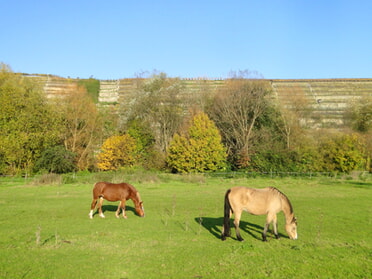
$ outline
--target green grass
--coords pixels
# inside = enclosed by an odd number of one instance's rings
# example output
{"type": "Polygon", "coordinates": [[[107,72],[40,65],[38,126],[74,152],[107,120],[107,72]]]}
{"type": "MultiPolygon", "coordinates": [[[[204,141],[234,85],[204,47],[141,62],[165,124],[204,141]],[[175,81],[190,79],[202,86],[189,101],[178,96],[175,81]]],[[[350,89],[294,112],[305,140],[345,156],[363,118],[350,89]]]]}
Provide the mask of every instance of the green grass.
{"type": "MultiPolygon", "coordinates": [[[[133,174],[125,178],[127,182],[132,182],[140,192],[145,205],[146,218],[140,218],[134,214],[132,201],[128,202],[128,219],[115,219],[116,203],[105,202],[106,218],[101,220],[97,214],[92,221],[88,217],[91,198],[92,181],[99,180],[97,175],[86,176],[71,184],[53,185],[39,185],[24,179],[0,178],[0,278],[267,278],[372,278],[371,205],[371,181],[349,181],[326,178],[276,178],[228,179],[194,176],[151,175],[147,179],[141,174],[142,179],[133,174]],[[286,193],[292,203],[298,219],[299,240],[294,241],[287,238],[284,228],[284,217],[281,213],[278,219],[281,239],[275,240],[270,233],[267,244],[261,241],[261,233],[265,217],[242,214],[241,231],[244,242],[236,241],[234,228],[232,236],[223,243],[220,239],[223,211],[223,200],[226,189],[237,185],[259,187],[274,186],[286,193]]],[[[121,178],[112,173],[114,181],[121,178]]]]}
{"type": "Polygon", "coordinates": [[[78,84],[85,87],[89,95],[91,96],[94,103],[98,103],[99,92],[100,88],[100,81],[96,79],[90,78],[88,79],[80,79],[78,80],[78,84]]]}

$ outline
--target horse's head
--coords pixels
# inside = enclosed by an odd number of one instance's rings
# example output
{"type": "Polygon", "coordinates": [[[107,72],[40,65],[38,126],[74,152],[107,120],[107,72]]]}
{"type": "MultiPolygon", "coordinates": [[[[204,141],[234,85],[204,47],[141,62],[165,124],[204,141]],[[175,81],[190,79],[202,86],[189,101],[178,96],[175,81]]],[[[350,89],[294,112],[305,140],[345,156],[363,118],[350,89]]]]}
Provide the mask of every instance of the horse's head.
{"type": "Polygon", "coordinates": [[[294,216],[291,222],[286,224],[285,228],[288,235],[290,239],[296,240],[298,238],[297,231],[297,220],[294,216]]]}
{"type": "Polygon", "coordinates": [[[144,217],[145,215],[143,204],[142,200],[141,202],[138,203],[135,208],[136,212],[140,217],[144,217]]]}

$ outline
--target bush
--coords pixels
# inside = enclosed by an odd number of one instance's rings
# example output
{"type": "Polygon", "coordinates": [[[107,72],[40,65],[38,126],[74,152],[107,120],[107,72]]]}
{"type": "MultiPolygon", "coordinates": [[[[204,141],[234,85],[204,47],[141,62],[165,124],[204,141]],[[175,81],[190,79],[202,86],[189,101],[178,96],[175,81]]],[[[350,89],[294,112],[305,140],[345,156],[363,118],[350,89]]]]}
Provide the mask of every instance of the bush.
{"type": "Polygon", "coordinates": [[[226,165],[226,152],[221,140],[221,136],[213,121],[210,120],[207,115],[203,113],[195,115],[185,133],[175,135],[169,147],[167,161],[169,167],[175,172],[185,173],[213,171],[224,168],[226,165]]]}
{"type": "Polygon", "coordinates": [[[329,139],[324,142],[320,145],[319,152],[322,158],[319,163],[323,171],[333,171],[347,173],[358,168],[363,166],[365,164],[364,145],[361,140],[357,135],[353,134],[354,135],[344,135],[337,137],[333,139],[329,139]]]}
{"type": "Polygon", "coordinates": [[[75,154],[67,150],[62,146],[56,146],[47,149],[42,153],[40,158],[37,161],[34,168],[36,172],[45,171],[53,173],[57,173],[59,174],[71,172],[76,170],[75,160],[76,156],[75,154]]]}
{"type": "Polygon", "coordinates": [[[251,160],[249,166],[247,170],[251,171],[260,172],[293,172],[298,171],[299,164],[298,163],[298,154],[294,151],[287,151],[277,152],[268,151],[264,152],[261,152],[251,156],[251,160]]]}
{"type": "Polygon", "coordinates": [[[117,170],[122,167],[133,166],[136,162],[137,156],[136,149],[137,151],[136,143],[135,139],[129,135],[126,134],[121,136],[113,136],[107,139],[103,144],[101,148],[101,153],[98,154],[97,159],[97,167],[101,170],[107,171],[108,170],[117,170]]]}

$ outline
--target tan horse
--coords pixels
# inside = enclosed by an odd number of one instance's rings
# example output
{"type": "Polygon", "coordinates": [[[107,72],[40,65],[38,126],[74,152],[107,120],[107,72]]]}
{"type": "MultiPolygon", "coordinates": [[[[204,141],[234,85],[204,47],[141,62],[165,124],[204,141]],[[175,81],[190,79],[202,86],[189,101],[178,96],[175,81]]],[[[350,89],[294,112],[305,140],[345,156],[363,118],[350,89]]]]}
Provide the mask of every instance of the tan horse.
{"type": "Polygon", "coordinates": [[[134,202],[136,212],[139,216],[144,217],[145,213],[144,212],[143,203],[138,192],[135,187],[127,183],[123,183],[117,184],[105,182],[98,182],[94,185],[93,192],[93,200],[91,204],[91,208],[89,216],[92,220],[93,216],[93,212],[97,204],[98,199],[100,200],[98,207],[99,215],[101,218],[105,218],[102,209],[103,200],[105,199],[109,201],[120,201],[118,208],[115,215],[118,219],[121,208],[124,219],[128,218],[125,213],[125,206],[126,200],[130,199],[134,202]]]}
{"type": "Polygon", "coordinates": [[[239,227],[242,212],[246,211],[251,214],[256,215],[267,215],[266,221],[262,235],[264,241],[266,241],[266,234],[270,224],[272,221],[275,237],[279,239],[277,225],[277,213],[281,211],[284,213],[286,222],[285,228],[290,239],[297,239],[297,223],[292,206],[288,198],[276,188],[270,187],[262,189],[255,189],[244,187],[233,187],[227,191],[225,195],[224,214],[224,223],[221,237],[224,241],[230,234],[230,218],[233,212],[235,216],[234,221],[237,239],[240,241],[244,241],[240,234],[239,227]]]}

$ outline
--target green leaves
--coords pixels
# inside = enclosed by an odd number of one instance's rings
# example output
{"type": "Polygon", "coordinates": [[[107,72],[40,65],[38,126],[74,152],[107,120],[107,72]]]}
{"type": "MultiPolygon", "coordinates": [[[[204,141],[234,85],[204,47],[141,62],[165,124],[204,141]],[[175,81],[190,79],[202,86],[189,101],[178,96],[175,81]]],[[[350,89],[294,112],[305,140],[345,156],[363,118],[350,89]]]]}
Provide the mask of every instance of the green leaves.
{"type": "Polygon", "coordinates": [[[44,149],[54,145],[60,140],[60,127],[55,119],[55,114],[52,108],[46,101],[45,97],[38,85],[31,80],[11,72],[2,66],[0,73],[0,140],[0,157],[2,161],[0,164],[0,173],[15,174],[24,171],[29,172],[33,167],[33,163],[40,155],[44,149]]]}
{"type": "Polygon", "coordinates": [[[361,166],[365,163],[364,154],[365,145],[363,144],[361,140],[355,133],[351,135],[343,135],[326,141],[320,146],[319,151],[321,155],[322,159],[319,163],[323,168],[323,170],[330,171],[335,171],[348,173],[353,170],[361,166]]]}
{"type": "Polygon", "coordinates": [[[46,149],[42,154],[40,158],[35,165],[36,170],[45,170],[49,172],[56,173],[67,173],[76,170],[75,159],[77,155],[67,150],[62,146],[56,146],[51,148],[46,149]]]}

